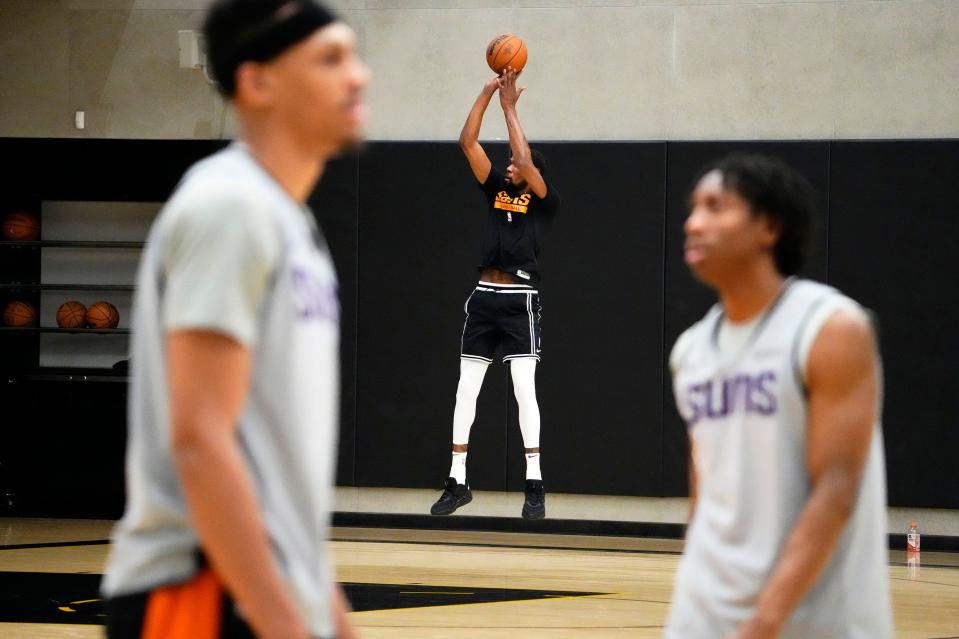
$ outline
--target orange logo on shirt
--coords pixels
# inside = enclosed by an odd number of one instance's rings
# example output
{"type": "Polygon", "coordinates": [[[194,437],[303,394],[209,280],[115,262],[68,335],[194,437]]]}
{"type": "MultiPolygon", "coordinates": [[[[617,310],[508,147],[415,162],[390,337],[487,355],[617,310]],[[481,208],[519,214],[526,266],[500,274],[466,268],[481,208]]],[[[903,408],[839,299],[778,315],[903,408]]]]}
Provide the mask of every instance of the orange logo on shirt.
{"type": "Polygon", "coordinates": [[[530,200],[530,194],[524,194],[515,198],[510,197],[506,191],[500,191],[495,198],[493,206],[497,209],[527,214],[530,200]]]}

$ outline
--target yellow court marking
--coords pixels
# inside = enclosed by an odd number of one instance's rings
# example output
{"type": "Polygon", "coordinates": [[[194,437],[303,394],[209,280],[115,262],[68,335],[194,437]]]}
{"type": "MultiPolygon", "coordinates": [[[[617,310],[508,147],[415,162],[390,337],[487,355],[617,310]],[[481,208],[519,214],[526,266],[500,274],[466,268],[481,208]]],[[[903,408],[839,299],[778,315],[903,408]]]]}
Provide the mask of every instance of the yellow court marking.
{"type": "Polygon", "coordinates": [[[74,601],[70,602],[68,606],[64,606],[58,607],[58,610],[65,612],[76,612],[76,610],[69,606],[88,604],[103,601],[99,598],[91,599],[74,601]]]}

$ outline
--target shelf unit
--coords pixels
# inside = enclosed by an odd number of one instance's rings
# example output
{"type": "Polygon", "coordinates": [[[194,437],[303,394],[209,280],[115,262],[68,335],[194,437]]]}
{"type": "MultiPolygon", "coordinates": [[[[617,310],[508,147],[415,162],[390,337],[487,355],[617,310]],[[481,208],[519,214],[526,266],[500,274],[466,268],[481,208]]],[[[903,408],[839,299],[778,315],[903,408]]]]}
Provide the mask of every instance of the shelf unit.
{"type": "Polygon", "coordinates": [[[20,290],[37,291],[103,291],[126,292],[131,292],[135,289],[132,285],[94,284],[39,284],[29,283],[9,282],[7,283],[0,283],[0,290],[5,290],[16,291],[20,290]]]}
{"type": "Polygon", "coordinates": [[[77,328],[43,327],[10,327],[4,326],[0,328],[0,333],[65,333],[88,334],[103,334],[128,335],[131,333],[130,329],[121,328],[109,329],[77,328]]]}
{"type": "Polygon", "coordinates": [[[4,367],[11,376],[23,379],[55,379],[43,376],[57,368],[55,378],[89,382],[100,376],[116,379],[117,374],[109,365],[128,356],[127,344],[131,330],[127,327],[108,329],[58,327],[53,315],[59,304],[73,298],[88,306],[103,298],[118,306],[122,319],[129,320],[136,255],[147,245],[142,239],[160,206],[158,202],[107,200],[50,200],[38,199],[29,206],[40,221],[41,239],[25,241],[0,239],[0,300],[22,299],[33,305],[38,314],[33,326],[17,327],[0,326],[0,338],[13,357],[4,367]],[[83,375],[75,375],[72,371],[82,369],[83,375]],[[75,335],[99,336],[82,338],[75,335]]]}
{"type": "Polygon", "coordinates": [[[145,246],[145,242],[109,241],[75,241],[53,240],[21,241],[14,241],[6,240],[0,242],[0,248],[96,248],[119,249],[141,249],[145,246]]]}

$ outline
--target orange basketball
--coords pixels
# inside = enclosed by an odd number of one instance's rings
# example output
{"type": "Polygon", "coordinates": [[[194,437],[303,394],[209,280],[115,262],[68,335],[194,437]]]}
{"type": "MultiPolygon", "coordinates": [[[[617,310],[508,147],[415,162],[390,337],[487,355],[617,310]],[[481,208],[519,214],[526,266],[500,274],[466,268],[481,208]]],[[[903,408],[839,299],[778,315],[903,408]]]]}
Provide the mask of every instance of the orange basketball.
{"type": "Polygon", "coordinates": [[[5,326],[18,327],[34,326],[37,316],[35,308],[29,303],[17,300],[8,303],[4,309],[3,318],[5,326]]]}
{"type": "Polygon", "coordinates": [[[495,73],[502,74],[506,67],[511,67],[517,71],[522,71],[527,61],[527,47],[520,37],[508,34],[495,37],[489,44],[486,50],[486,59],[489,66],[495,73]]]}
{"type": "Polygon", "coordinates": [[[85,306],[79,302],[75,301],[68,301],[59,307],[56,314],[56,319],[57,323],[60,328],[83,328],[86,324],[86,316],[87,310],[85,306]]]}
{"type": "Polygon", "coordinates": [[[98,301],[91,305],[86,312],[86,323],[88,327],[101,329],[106,328],[117,328],[119,321],[119,313],[115,306],[105,301],[98,301]]]}
{"type": "Polygon", "coordinates": [[[24,211],[17,211],[6,216],[3,223],[3,233],[5,238],[9,240],[22,241],[33,241],[39,239],[39,224],[37,218],[33,215],[24,211]]]}

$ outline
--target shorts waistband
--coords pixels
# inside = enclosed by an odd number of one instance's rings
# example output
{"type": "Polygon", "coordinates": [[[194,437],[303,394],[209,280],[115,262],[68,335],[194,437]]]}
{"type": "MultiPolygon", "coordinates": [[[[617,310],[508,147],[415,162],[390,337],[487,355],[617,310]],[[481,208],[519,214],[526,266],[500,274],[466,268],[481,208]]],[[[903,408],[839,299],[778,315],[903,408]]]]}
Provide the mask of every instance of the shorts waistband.
{"type": "Polygon", "coordinates": [[[538,293],[538,290],[529,285],[523,284],[496,284],[483,281],[479,281],[474,290],[489,292],[500,293],[538,293]]]}

